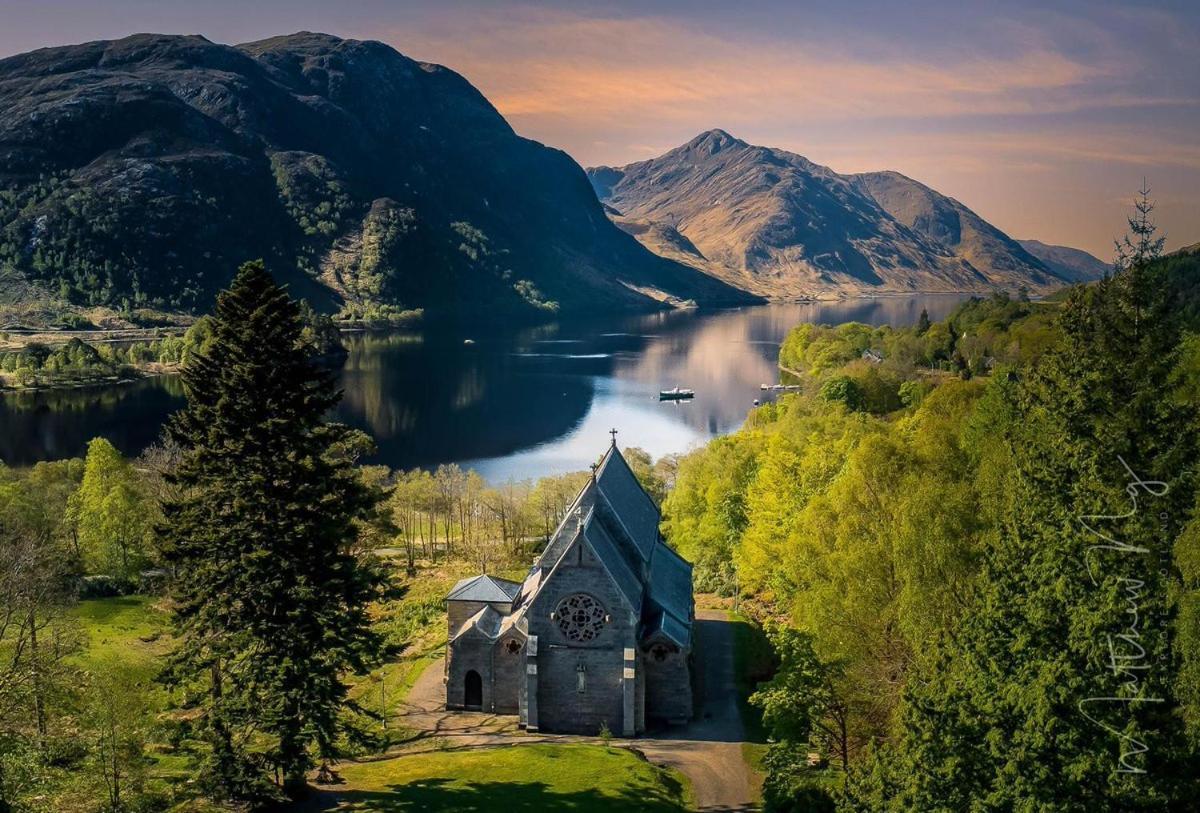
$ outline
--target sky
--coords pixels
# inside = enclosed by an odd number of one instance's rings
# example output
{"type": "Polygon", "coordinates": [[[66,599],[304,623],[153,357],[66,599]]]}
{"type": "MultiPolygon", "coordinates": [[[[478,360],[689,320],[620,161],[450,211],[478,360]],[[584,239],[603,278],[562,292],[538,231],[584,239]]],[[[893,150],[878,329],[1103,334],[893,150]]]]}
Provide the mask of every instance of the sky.
{"type": "Polygon", "coordinates": [[[1193,2],[945,2],[938,0],[895,2],[740,2],[697,0],[587,3],[330,0],[191,0],[0,0],[0,55],[139,32],[201,34],[217,42],[237,43],[302,29],[387,42],[411,57],[452,67],[482,91],[520,134],[566,151],[583,165],[618,165],[653,157],[715,126],[751,143],[792,150],[839,172],[895,169],[957,199],[1012,236],[1075,246],[1109,259],[1136,190],[1146,178],[1169,249],[1200,241],[1200,4],[1193,2]]]}

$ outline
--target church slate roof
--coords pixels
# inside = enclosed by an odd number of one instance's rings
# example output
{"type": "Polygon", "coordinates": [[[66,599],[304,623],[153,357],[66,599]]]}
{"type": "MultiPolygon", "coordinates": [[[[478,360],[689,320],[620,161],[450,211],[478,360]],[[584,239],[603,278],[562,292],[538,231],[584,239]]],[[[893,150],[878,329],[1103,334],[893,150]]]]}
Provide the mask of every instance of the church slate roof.
{"type": "Polygon", "coordinates": [[[503,622],[507,616],[502,615],[489,605],[482,608],[464,623],[454,635],[452,639],[456,639],[473,630],[477,631],[490,639],[494,639],[499,636],[503,622]]]}
{"type": "Polygon", "coordinates": [[[487,606],[464,624],[454,637],[475,629],[493,639],[513,627],[524,631],[524,610],[544,585],[548,576],[574,542],[582,538],[590,546],[634,611],[642,617],[642,639],[660,633],[681,647],[689,647],[694,609],[691,565],[665,544],[658,532],[660,513],[614,444],[607,451],[593,478],[587,481],[522,584],[486,575],[461,580],[451,591],[446,601],[476,601],[494,604],[510,603],[509,614],[504,616],[487,606]]]}
{"type": "Polygon", "coordinates": [[[660,612],[647,624],[643,638],[647,638],[659,631],[677,645],[685,649],[690,645],[690,637],[691,625],[683,622],[670,613],[660,612]]]}
{"type": "Polygon", "coordinates": [[[446,597],[445,601],[465,601],[503,603],[511,602],[516,596],[520,590],[521,584],[485,574],[479,576],[467,578],[459,581],[446,597]]]}
{"type": "Polygon", "coordinates": [[[693,615],[694,604],[692,588],[692,566],[662,541],[656,544],[650,566],[650,576],[649,591],[651,601],[665,612],[675,617],[681,623],[689,625],[693,615]]]}
{"type": "Polygon", "coordinates": [[[547,571],[555,565],[571,542],[575,539],[584,518],[594,506],[596,495],[596,484],[589,479],[566,513],[534,567],[547,571]]]}
{"type": "Polygon", "coordinates": [[[617,549],[617,545],[598,517],[594,509],[586,518],[583,524],[583,535],[596,553],[598,557],[612,576],[618,587],[634,611],[640,613],[643,606],[643,586],[641,581],[628,566],[624,558],[617,549]]]}
{"type": "Polygon", "coordinates": [[[643,562],[649,561],[655,544],[659,538],[658,527],[660,516],[657,508],[614,445],[607,452],[596,474],[597,486],[618,517],[638,551],[643,562]]]}

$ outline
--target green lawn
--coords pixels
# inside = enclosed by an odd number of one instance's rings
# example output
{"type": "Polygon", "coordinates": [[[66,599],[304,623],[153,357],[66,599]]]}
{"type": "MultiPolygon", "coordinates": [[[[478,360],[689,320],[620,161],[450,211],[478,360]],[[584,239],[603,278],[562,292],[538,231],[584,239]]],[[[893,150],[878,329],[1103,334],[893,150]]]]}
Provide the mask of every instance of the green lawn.
{"type": "Polygon", "coordinates": [[[170,650],[168,618],[165,612],[154,606],[156,599],[145,596],[125,596],[112,598],[82,600],[73,609],[83,637],[83,647],[78,657],[79,664],[87,668],[114,662],[150,677],[160,668],[163,656],[170,650]]]}
{"type": "Polygon", "coordinates": [[[167,612],[157,604],[159,598],[144,596],[123,596],[110,598],[82,600],[73,608],[81,636],[81,649],[73,658],[80,668],[97,675],[112,675],[119,672],[126,674],[131,685],[137,686],[145,700],[145,729],[152,732],[147,741],[151,786],[165,789],[166,783],[183,782],[196,774],[195,758],[183,753],[173,753],[155,730],[154,718],[171,704],[168,690],[154,681],[172,644],[167,612]]]}
{"type": "Polygon", "coordinates": [[[433,811],[525,813],[535,811],[645,811],[649,813],[674,813],[687,810],[685,782],[678,774],[652,765],[624,748],[583,745],[548,745],[534,744],[461,751],[444,751],[409,755],[372,763],[344,764],[338,769],[346,783],[335,791],[337,799],[326,799],[322,810],[379,811],[383,813],[433,811]]]}

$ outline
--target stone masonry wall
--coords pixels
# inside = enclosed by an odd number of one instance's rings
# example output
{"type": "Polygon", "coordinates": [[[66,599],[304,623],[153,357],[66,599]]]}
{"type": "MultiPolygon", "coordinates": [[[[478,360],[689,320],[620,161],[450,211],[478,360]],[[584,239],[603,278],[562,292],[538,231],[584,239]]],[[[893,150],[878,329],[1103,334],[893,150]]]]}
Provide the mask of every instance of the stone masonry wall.
{"type": "Polygon", "coordinates": [[[504,714],[518,714],[519,691],[525,672],[524,637],[514,632],[503,636],[496,642],[493,661],[495,681],[494,690],[494,712],[504,714]],[[521,646],[516,652],[509,651],[508,642],[515,642],[521,646]]]}
{"type": "Polygon", "coordinates": [[[490,711],[493,706],[492,688],[493,684],[493,642],[482,635],[466,635],[454,641],[448,655],[446,675],[447,708],[460,709],[465,708],[465,683],[467,672],[473,670],[479,673],[482,679],[482,709],[490,711]]]}
{"type": "Polygon", "coordinates": [[[691,719],[693,711],[692,693],[687,653],[675,650],[659,662],[652,652],[644,653],[642,659],[646,675],[645,715],[649,720],[679,722],[691,719]]]}
{"type": "Polygon", "coordinates": [[[623,727],[623,683],[624,647],[634,646],[637,621],[628,605],[605,570],[582,540],[577,540],[568,551],[559,567],[551,574],[527,612],[530,634],[540,638],[537,658],[538,724],[541,731],[596,735],[603,724],[619,736],[623,727]],[[595,641],[582,644],[568,641],[550,617],[562,599],[576,593],[586,593],[598,600],[606,610],[610,619],[595,641]],[[581,665],[585,669],[584,690],[578,691],[578,670],[581,665]]]}

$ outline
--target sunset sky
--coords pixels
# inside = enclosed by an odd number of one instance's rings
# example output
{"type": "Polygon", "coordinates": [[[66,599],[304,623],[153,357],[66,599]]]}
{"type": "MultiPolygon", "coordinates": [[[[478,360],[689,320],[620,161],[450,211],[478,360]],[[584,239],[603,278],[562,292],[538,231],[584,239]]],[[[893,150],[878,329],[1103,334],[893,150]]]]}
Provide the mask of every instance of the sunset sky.
{"type": "Polygon", "coordinates": [[[274,0],[181,2],[177,0],[60,0],[50,3],[0,1],[0,55],[44,46],[115,37],[141,31],[202,34],[215,41],[233,43],[304,29],[388,42],[409,56],[454,67],[485,93],[521,134],[564,149],[582,164],[621,164],[657,155],[705,130],[718,126],[749,142],[789,149],[841,172],[894,168],[958,199],[1013,236],[1078,246],[1107,259],[1133,193],[1147,177],[1170,248],[1200,241],[1200,7],[1197,3],[1007,2],[719,2],[499,3],[274,0]]]}

